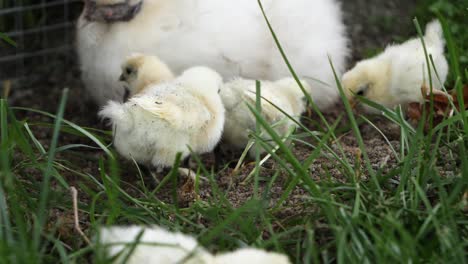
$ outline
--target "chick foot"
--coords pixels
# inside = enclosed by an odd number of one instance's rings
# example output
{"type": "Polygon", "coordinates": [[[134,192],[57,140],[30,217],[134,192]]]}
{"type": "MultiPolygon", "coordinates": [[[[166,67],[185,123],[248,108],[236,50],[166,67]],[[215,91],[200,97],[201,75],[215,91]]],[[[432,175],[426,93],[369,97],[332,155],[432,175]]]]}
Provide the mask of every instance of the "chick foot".
{"type": "Polygon", "coordinates": [[[208,179],[205,177],[201,175],[200,174],[197,178],[197,173],[194,171],[188,168],[180,168],[178,169],[179,175],[183,176],[194,183],[198,180],[200,183],[204,183],[208,182],[208,179]]]}

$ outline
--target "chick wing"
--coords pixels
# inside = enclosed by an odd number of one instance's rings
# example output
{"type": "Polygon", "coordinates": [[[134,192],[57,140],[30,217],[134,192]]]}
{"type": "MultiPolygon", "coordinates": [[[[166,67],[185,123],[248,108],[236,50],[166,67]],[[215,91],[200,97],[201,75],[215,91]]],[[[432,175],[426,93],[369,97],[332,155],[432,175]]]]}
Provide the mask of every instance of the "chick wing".
{"type": "Polygon", "coordinates": [[[146,94],[132,98],[128,101],[138,106],[149,114],[166,121],[168,123],[175,129],[180,130],[196,130],[205,126],[212,118],[209,110],[200,98],[190,93],[175,90],[169,90],[150,96],[146,94]]]}

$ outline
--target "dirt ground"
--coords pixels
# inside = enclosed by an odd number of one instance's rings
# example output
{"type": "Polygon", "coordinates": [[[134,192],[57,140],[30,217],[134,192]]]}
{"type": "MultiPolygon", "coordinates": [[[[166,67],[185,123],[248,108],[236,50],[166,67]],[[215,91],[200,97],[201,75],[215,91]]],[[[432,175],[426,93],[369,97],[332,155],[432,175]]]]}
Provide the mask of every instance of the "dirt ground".
{"type": "MultiPolygon", "coordinates": [[[[372,1],[362,0],[347,1],[342,0],[345,16],[345,20],[351,40],[351,44],[353,51],[349,66],[353,65],[355,61],[375,52],[389,43],[404,39],[415,32],[412,22],[412,15],[416,0],[376,0],[372,1]]],[[[40,72],[45,78],[39,82],[23,83],[22,88],[18,88],[12,91],[10,98],[10,105],[21,106],[55,113],[63,87],[70,88],[69,98],[65,118],[81,126],[103,129],[108,129],[96,116],[98,109],[90,100],[86,99],[85,92],[80,81],[80,74],[75,64],[71,66],[61,60],[42,68],[40,72]],[[62,69],[68,69],[64,75],[62,69]]],[[[383,168],[388,170],[397,163],[390,147],[376,129],[364,123],[360,128],[363,135],[370,159],[375,169],[383,168]]],[[[218,184],[228,192],[228,199],[234,204],[241,204],[252,195],[252,186],[239,184],[240,179],[244,178],[251,170],[253,165],[246,165],[237,177],[231,177],[232,171],[232,166],[219,172],[217,176],[218,184]]],[[[310,168],[311,177],[315,180],[320,181],[320,175],[329,172],[336,181],[345,181],[341,173],[336,167],[336,161],[327,157],[325,152],[310,168]]],[[[93,161],[105,153],[92,150],[84,150],[87,158],[71,157],[75,165],[92,174],[97,175],[97,162],[93,161]]],[[[387,137],[393,147],[399,150],[399,128],[382,119],[376,118],[375,123],[387,137]]],[[[349,160],[354,161],[359,152],[356,140],[352,132],[340,135],[339,141],[342,145],[349,160]]],[[[294,207],[301,203],[303,189],[297,188],[287,202],[292,209],[281,213],[288,215],[295,211],[294,207]]],[[[59,144],[92,144],[85,139],[67,135],[61,137],[59,144]]],[[[48,129],[39,129],[33,130],[37,138],[47,146],[52,132],[48,129]]],[[[135,169],[122,169],[122,179],[127,182],[138,182],[135,169]]],[[[299,159],[305,159],[311,152],[310,148],[298,144],[293,150],[299,159]]],[[[342,106],[338,102],[336,107],[325,113],[330,123],[343,112],[342,106]]],[[[19,116],[27,119],[31,122],[51,121],[37,114],[20,112],[19,116]]],[[[270,160],[262,171],[262,175],[271,176],[279,166],[270,160]]],[[[284,181],[280,178],[273,188],[272,194],[279,196],[272,199],[277,199],[281,195],[284,181]]],[[[209,197],[211,193],[209,187],[201,189],[201,199],[209,197]]],[[[238,153],[222,157],[226,161],[235,161],[238,157],[238,153]]],[[[189,196],[181,199],[181,205],[189,202],[193,198],[189,196]]],[[[329,144],[334,150],[338,150],[338,142],[329,144]]],[[[161,191],[161,199],[169,199],[168,194],[161,191]]],[[[122,168],[134,167],[134,165],[123,162],[122,168]]],[[[208,155],[204,160],[208,166],[212,160],[208,155]]],[[[306,126],[313,126],[309,122],[305,121],[306,126]]],[[[345,120],[342,125],[347,125],[345,120]]]]}

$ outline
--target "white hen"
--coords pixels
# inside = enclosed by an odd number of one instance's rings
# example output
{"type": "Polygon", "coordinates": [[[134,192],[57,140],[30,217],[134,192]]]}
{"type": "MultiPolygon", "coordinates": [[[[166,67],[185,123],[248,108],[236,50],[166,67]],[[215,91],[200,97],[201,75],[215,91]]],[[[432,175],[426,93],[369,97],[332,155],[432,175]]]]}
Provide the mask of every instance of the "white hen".
{"type": "MultiPolygon", "coordinates": [[[[256,84],[254,80],[240,79],[236,79],[223,85],[220,92],[221,97],[226,110],[226,116],[223,141],[233,147],[239,149],[244,148],[249,140],[249,134],[256,129],[256,118],[247,105],[255,106],[257,97],[256,94],[256,84]]],[[[290,119],[277,108],[279,108],[293,118],[299,120],[300,116],[305,110],[305,104],[304,95],[299,86],[293,78],[286,78],[275,82],[262,81],[260,86],[261,90],[260,94],[262,98],[261,103],[262,116],[270,125],[274,125],[275,131],[280,135],[284,137],[291,127],[296,127],[297,123],[290,119]]],[[[308,89],[307,83],[302,81],[304,88],[308,89]]]]}
{"type": "MultiPolygon", "coordinates": [[[[253,79],[275,80],[289,76],[289,71],[281,56],[267,27],[258,4],[255,0],[89,0],[85,0],[85,8],[79,20],[77,28],[77,49],[81,63],[82,77],[89,92],[99,104],[104,104],[108,99],[119,100],[123,97],[123,88],[117,84],[119,66],[126,57],[135,52],[159,55],[176,74],[190,67],[197,65],[203,65],[216,69],[224,78],[241,77],[253,79]]],[[[337,91],[327,55],[330,55],[338,72],[343,72],[348,49],[340,6],[336,0],[262,0],[264,8],[277,35],[296,72],[310,83],[312,95],[320,108],[325,108],[337,98],[337,91]],[[331,87],[313,80],[318,79],[330,84],[331,87]]]]}
{"type": "MultiPolygon", "coordinates": [[[[359,62],[353,69],[343,75],[342,82],[346,93],[349,99],[353,101],[356,94],[391,108],[401,104],[402,105],[412,102],[420,102],[424,99],[421,94],[421,86],[424,84],[429,85],[428,74],[426,60],[421,40],[419,38],[415,38],[398,45],[388,46],[383,53],[373,58],[359,62]]],[[[424,39],[427,49],[428,54],[432,56],[440,81],[437,77],[431,64],[431,71],[432,81],[434,89],[440,89],[445,81],[448,73],[448,64],[444,54],[445,40],[444,40],[442,28],[439,21],[434,21],[427,25],[424,39]]],[[[365,105],[365,110],[369,112],[375,112],[375,109],[365,105]]]]}
{"type": "Polygon", "coordinates": [[[201,67],[195,67],[187,70],[174,80],[149,86],[125,103],[110,101],[98,115],[110,119],[114,127],[114,143],[117,150],[125,157],[144,164],[151,164],[157,168],[169,167],[174,163],[177,153],[182,152],[182,158],[186,158],[190,153],[190,148],[196,153],[211,152],[220,139],[224,123],[224,108],[217,92],[222,84],[222,79],[220,75],[209,68],[201,67]]]}
{"type": "Polygon", "coordinates": [[[214,256],[208,252],[191,236],[176,232],[170,232],[158,226],[143,227],[139,226],[121,227],[102,228],[99,233],[98,242],[104,248],[107,257],[111,258],[119,255],[114,262],[120,264],[127,255],[129,255],[126,264],[173,264],[177,263],[198,264],[262,264],[266,263],[273,264],[290,264],[288,257],[278,253],[273,253],[251,248],[240,249],[233,252],[220,254],[214,256]],[[130,249],[135,245],[134,250],[130,253],[130,249]]]}

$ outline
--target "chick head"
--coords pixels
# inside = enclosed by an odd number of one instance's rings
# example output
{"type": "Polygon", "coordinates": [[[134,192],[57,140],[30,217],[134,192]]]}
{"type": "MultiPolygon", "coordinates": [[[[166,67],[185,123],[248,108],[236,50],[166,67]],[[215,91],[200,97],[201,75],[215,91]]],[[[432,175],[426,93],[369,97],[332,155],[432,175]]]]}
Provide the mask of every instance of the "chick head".
{"type": "MultiPolygon", "coordinates": [[[[354,108],[357,104],[357,100],[356,96],[360,96],[380,104],[388,107],[392,106],[392,100],[389,86],[391,71],[390,64],[384,59],[372,58],[374,59],[365,60],[357,63],[355,67],[343,75],[342,80],[342,85],[346,96],[354,108]]],[[[363,109],[367,112],[372,113],[378,112],[375,109],[367,105],[363,105],[363,109]]]]}
{"type": "Polygon", "coordinates": [[[124,22],[132,20],[140,11],[144,0],[84,0],[85,4],[84,14],[84,18],[89,21],[94,22],[107,23],[124,22]]]}
{"type": "Polygon", "coordinates": [[[175,77],[169,67],[157,57],[140,54],[134,54],[127,59],[121,66],[122,71],[119,80],[125,83],[125,87],[129,96],[131,97],[141,92],[149,85],[171,80],[175,77]]]}

